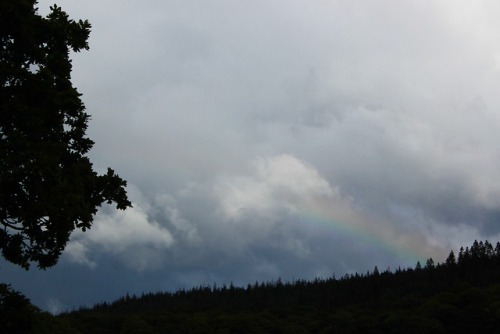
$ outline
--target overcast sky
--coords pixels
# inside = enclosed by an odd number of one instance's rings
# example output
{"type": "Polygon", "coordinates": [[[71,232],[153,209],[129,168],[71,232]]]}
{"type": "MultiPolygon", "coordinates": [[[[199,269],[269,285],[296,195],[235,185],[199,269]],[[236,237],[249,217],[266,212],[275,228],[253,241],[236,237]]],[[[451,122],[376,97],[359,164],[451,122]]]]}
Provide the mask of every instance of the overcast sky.
{"type": "MultiPolygon", "coordinates": [[[[28,296],[38,307],[55,312],[115,299],[125,294],[177,289],[212,283],[243,285],[257,281],[307,279],[371,270],[412,266],[430,257],[443,262],[450,250],[471,244],[476,238],[496,243],[500,237],[500,1],[478,1],[237,0],[57,1],[72,18],[91,21],[90,51],[74,55],[73,79],[92,118],[87,133],[96,143],[90,155],[96,169],[102,172],[109,166],[128,181],[128,192],[134,208],[122,212],[106,206],[97,215],[91,231],[74,233],[58,265],[46,271],[25,271],[1,262],[2,279],[28,296]]],[[[40,12],[46,14],[52,1],[39,1],[40,12]]]]}

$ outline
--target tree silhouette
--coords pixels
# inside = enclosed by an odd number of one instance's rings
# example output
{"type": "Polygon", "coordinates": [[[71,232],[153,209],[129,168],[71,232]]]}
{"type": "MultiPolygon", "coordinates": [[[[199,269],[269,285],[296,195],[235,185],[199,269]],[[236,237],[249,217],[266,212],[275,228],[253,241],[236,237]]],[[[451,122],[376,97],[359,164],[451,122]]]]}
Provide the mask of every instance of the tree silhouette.
{"type": "Polygon", "coordinates": [[[450,251],[449,255],[446,260],[445,262],[447,266],[455,266],[456,264],[456,258],[454,252],[452,251],[454,250],[450,251]]]}
{"type": "Polygon", "coordinates": [[[74,228],[85,230],[90,227],[98,207],[104,203],[116,203],[117,209],[124,209],[132,204],[127,199],[124,181],[109,168],[106,174],[98,176],[86,155],[93,146],[93,141],[86,137],[87,123],[90,117],[86,112],[79,93],[72,85],[70,51],[77,52],[88,48],[88,39],[91,27],[88,21],[76,21],[69,19],[67,14],[54,4],[48,17],[37,15],[36,0],[0,1],[0,248],[5,259],[28,269],[31,262],[36,262],[40,268],[48,268],[56,263],[74,228]]]}

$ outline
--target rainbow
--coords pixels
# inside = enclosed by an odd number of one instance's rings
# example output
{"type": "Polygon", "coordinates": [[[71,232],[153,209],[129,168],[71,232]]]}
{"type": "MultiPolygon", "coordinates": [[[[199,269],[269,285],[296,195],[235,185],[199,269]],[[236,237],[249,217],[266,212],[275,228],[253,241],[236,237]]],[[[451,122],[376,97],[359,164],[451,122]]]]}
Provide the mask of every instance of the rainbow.
{"type": "Polygon", "coordinates": [[[381,251],[392,255],[402,261],[401,265],[413,265],[418,261],[425,264],[425,260],[432,257],[441,261],[445,250],[429,244],[427,238],[420,232],[415,229],[404,232],[396,228],[395,224],[390,222],[377,219],[371,219],[357,210],[349,201],[341,200],[335,200],[322,198],[301,205],[298,211],[298,218],[301,224],[309,224],[320,225],[340,236],[364,244],[366,248],[381,251]]]}

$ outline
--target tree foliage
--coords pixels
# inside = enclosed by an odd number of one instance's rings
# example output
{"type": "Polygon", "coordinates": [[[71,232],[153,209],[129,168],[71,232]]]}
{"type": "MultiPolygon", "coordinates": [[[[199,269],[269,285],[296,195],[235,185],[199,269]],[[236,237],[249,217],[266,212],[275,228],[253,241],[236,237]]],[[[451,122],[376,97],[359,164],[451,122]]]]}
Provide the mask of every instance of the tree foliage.
{"type": "Polygon", "coordinates": [[[52,6],[50,14],[45,18],[38,14],[35,0],[0,1],[0,248],[5,259],[27,269],[32,261],[42,269],[55,265],[74,228],[85,230],[90,227],[97,209],[104,203],[116,203],[117,209],[124,209],[132,204],[127,199],[124,181],[109,168],[105,175],[97,175],[87,155],[94,142],[85,135],[90,116],[86,112],[78,91],[71,83],[71,65],[70,53],[88,49],[88,39],[91,27],[88,21],[74,21],[57,5],[52,6]]]}

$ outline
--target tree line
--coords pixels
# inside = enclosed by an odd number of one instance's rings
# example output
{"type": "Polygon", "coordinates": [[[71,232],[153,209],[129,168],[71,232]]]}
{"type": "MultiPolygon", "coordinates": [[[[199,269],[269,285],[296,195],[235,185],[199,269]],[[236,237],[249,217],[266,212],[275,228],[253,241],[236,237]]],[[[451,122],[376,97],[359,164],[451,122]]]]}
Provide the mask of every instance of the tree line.
{"type": "Polygon", "coordinates": [[[456,255],[452,250],[444,263],[437,263],[430,257],[423,265],[419,262],[412,268],[379,271],[377,267],[365,273],[346,274],[341,277],[319,278],[312,280],[296,280],[284,283],[280,278],[274,281],[249,284],[243,288],[231,285],[206,285],[170,292],[145,293],[140,296],[127,295],[111,303],[104,302],[62,314],[58,318],[70,322],[83,333],[139,333],[145,329],[150,333],[162,333],[166,332],[187,333],[197,332],[204,333],[291,333],[295,332],[340,333],[362,332],[367,333],[412,333],[462,333],[480,330],[500,329],[500,242],[494,246],[488,241],[476,241],[469,247],[461,248],[456,255]]]}
{"type": "Polygon", "coordinates": [[[469,247],[461,248],[456,255],[452,250],[444,263],[437,263],[431,258],[410,268],[380,271],[376,265],[373,270],[365,273],[346,274],[341,277],[319,278],[307,280],[256,282],[247,286],[221,285],[213,284],[170,292],[144,293],[140,296],[126,295],[112,302],[102,302],[90,307],[83,307],[54,316],[33,306],[27,298],[7,285],[0,283],[0,322],[9,333],[193,333],[425,333],[467,333],[488,330],[493,331],[500,328],[500,242],[495,247],[488,241],[476,241],[469,247]]]}

